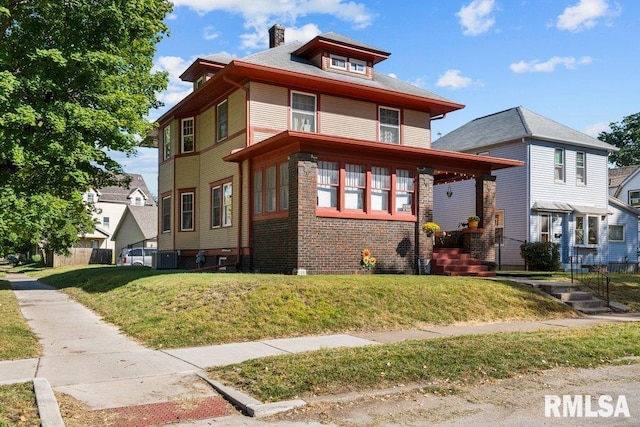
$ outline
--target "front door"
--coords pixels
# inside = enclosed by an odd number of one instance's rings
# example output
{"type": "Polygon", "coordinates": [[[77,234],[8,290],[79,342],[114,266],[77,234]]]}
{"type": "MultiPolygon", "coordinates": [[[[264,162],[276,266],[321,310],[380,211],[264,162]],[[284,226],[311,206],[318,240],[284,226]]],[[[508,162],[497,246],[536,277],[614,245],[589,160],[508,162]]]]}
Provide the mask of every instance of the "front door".
{"type": "Polygon", "coordinates": [[[559,244],[560,263],[565,263],[567,258],[567,246],[566,242],[567,236],[565,228],[565,218],[566,214],[562,213],[544,213],[540,215],[540,232],[539,241],[544,242],[550,242],[559,244]]]}

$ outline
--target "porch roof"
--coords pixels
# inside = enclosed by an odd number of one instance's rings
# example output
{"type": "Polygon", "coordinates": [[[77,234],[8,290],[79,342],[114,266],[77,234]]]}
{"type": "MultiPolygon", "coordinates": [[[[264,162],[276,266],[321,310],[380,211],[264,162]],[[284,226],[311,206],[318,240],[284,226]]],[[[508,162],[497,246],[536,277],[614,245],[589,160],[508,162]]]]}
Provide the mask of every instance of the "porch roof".
{"type": "Polygon", "coordinates": [[[272,153],[286,153],[303,152],[311,154],[354,155],[360,158],[377,158],[392,162],[413,163],[417,167],[434,168],[434,184],[440,184],[474,178],[472,177],[489,174],[494,170],[524,165],[522,161],[441,150],[429,149],[340,137],[292,131],[284,131],[272,137],[253,145],[233,152],[223,159],[229,162],[240,162],[247,159],[272,153]]]}
{"type": "Polygon", "coordinates": [[[609,214],[609,210],[605,207],[571,204],[565,202],[555,201],[535,201],[531,209],[535,211],[548,212],[562,212],[566,213],[573,212],[580,214],[605,215],[609,214]]]}

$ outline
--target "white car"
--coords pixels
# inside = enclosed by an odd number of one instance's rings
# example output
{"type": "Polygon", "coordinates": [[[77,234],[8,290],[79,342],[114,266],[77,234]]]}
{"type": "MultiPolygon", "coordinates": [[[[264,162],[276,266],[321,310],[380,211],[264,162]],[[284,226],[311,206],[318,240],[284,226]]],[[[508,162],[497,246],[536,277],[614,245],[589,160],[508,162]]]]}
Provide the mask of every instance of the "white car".
{"type": "Polygon", "coordinates": [[[158,250],[155,248],[124,248],[118,256],[116,260],[116,266],[143,266],[152,267],[152,255],[158,250]]]}

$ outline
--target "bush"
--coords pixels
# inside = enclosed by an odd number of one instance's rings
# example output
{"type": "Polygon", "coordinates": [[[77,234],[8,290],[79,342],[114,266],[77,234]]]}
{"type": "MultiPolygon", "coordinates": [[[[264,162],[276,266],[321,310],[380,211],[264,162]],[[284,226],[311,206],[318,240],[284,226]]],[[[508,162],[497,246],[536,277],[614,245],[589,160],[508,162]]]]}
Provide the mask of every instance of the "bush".
{"type": "Polygon", "coordinates": [[[550,242],[532,242],[522,244],[520,248],[520,253],[530,271],[555,271],[559,269],[560,261],[559,244],[550,242]]]}

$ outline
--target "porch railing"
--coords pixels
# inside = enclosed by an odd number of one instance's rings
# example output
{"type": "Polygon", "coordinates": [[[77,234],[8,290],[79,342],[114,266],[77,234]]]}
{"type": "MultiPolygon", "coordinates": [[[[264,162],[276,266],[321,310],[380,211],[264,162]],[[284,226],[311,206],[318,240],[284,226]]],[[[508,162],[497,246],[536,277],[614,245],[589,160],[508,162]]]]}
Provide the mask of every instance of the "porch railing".
{"type": "Polygon", "coordinates": [[[608,307],[610,303],[610,278],[607,269],[607,265],[583,265],[583,260],[581,255],[570,256],[571,272],[571,282],[574,283],[577,281],[586,287],[597,297],[606,301],[608,307]]]}

